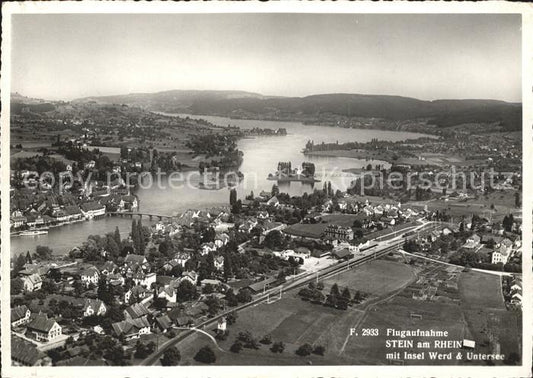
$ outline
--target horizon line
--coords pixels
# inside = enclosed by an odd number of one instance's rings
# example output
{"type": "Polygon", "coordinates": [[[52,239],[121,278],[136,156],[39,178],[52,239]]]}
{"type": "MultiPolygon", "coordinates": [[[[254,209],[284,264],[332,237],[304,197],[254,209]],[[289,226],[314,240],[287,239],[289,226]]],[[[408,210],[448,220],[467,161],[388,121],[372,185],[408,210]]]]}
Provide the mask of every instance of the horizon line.
{"type": "Polygon", "coordinates": [[[367,93],[345,92],[329,92],[309,94],[300,96],[275,95],[238,89],[164,89],[166,90],[147,91],[143,91],[124,93],[113,94],[93,95],[78,97],[67,99],[63,98],[51,99],[44,97],[34,97],[28,96],[17,91],[10,91],[10,100],[13,95],[18,95],[29,99],[51,101],[60,101],[69,102],[92,98],[97,98],[121,96],[140,95],[151,95],[161,93],[177,91],[188,92],[238,92],[260,96],[268,98],[283,98],[287,99],[294,98],[303,98],[315,96],[330,95],[355,95],[362,96],[385,97],[394,97],[411,99],[425,102],[446,101],[490,101],[501,102],[511,104],[523,104],[522,98],[518,101],[513,101],[490,98],[447,98],[425,99],[405,95],[391,94],[375,94],[367,93]]]}

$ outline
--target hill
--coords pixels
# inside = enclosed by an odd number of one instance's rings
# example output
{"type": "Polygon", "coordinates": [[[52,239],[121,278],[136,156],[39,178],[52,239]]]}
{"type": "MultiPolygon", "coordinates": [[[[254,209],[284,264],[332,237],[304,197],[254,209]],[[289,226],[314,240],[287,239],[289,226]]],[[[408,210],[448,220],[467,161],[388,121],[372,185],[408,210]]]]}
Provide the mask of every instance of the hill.
{"type": "Polygon", "coordinates": [[[173,90],[163,92],[82,98],[74,101],[83,102],[93,101],[100,103],[126,104],[141,107],[149,110],[173,113],[189,113],[203,115],[216,115],[243,118],[298,119],[328,116],[379,118],[398,121],[423,118],[430,119],[429,123],[442,127],[446,127],[468,123],[500,123],[503,129],[508,131],[521,129],[522,117],[522,104],[491,100],[444,100],[426,101],[413,98],[397,96],[353,94],[342,93],[313,95],[304,97],[276,97],[241,91],[213,91],[173,90]]]}

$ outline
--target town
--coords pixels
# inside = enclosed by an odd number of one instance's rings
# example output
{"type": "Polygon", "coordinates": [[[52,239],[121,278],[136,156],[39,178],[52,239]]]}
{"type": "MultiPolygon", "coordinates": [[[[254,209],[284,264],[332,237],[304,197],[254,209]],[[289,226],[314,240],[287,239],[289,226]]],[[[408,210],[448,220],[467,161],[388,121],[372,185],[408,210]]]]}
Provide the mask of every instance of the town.
{"type": "MultiPolygon", "coordinates": [[[[289,284],[310,286],[297,294],[307,301],[340,309],[367,301],[368,293],[357,288],[353,291],[334,289],[326,296],[321,275],[338,266],[370,256],[389,242],[396,241],[385,257],[396,254],[412,264],[419,258],[424,263],[441,262],[465,271],[475,269],[520,273],[521,257],[520,218],[511,212],[500,222],[474,214],[469,217],[470,209],[464,208],[463,216],[455,215],[453,223],[446,210],[430,210],[431,202],[421,205],[333,191],[327,182],[323,188],[297,198],[280,192],[275,183],[270,192],[263,191],[238,200],[235,189],[230,190],[229,206],[191,211],[145,226],[140,218],[132,218],[130,236],[121,239],[119,228],[105,235],[93,235],[66,256],[53,255],[51,247],[41,246],[14,256],[11,273],[12,315],[12,358],[15,363],[27,366],[42,365],[70,366],[139,364],[186,330],[200,326],[214,338],[224,340],[235,322],[239,322],[239,310],[247,304],[263,299],[269,300],[289,284]],[[211,318],[216,328],[209,328],[211,318]]],[[[501,278],[509,311],[521,311],[521,280],[519,275],[506,274],[501,278]]],[[[93,201],[80,205],[79,217],[104,216],[109,207],[93,193],[93,201]]],[[[412,298],[438,299],[441,288],[425,283],[412,290],[412,298]]],[[[161,358],[161,364],[178,364],[180,359],[175,347],[169,347],[161,358]]],[[[123,195],[118,208],[134,211],[138,205],[133,195],[123,195]]],[[[60,214],[70,214],[71,206],[49,201],[42,202],[60,214]]],[[[214,354],[212,347],[198,351],[195,360],[210,363],[214,354]]],[[[255,341],[240,335],[232,351],[255,341]]],[[[283,340],[279,340],[274,350],[283,350],[283,340]]]]}
{"type": "Polygon", "coordinates": [[[490,6],[467,12],[413,12],[398,6],[373,12],[355,6],[299,11],[281,4],[271,11],[195,9],[158,12],[119,8],[95,13],[81,7],[51,12],[44,3],[29,7],[2,7],[6,29],[3,123],[5,180],[3,193],[4,255],[4,376],[41,376],[82,367],[84,372],[114,376],[152,375],[163,370],[215,376],[229,367],[234,375],[309,375],[364,376],[394,373],[465,376],[479,370],[488,375],[526,376],[531,375],[528,282],[531,255],[526,152],[528,87],[523,84],[531,56],[524,42],[530,16],[514,3],[504,12],[490,6]]]}

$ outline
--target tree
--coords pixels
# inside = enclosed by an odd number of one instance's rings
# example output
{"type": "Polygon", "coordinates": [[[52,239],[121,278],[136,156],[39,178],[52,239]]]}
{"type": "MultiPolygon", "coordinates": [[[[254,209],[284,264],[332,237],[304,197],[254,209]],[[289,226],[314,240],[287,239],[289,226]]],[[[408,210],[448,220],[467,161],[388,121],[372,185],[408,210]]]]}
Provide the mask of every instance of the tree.
{"type": "Polygon", "coordinates": [[[252,335],[249,331],[239,332],[237,339],[241,342],[242,342],[244,347],[246,348],[255,349],[259,349],[259,345],[257,341],[252,335]]]}
{"type": "Polygon", "coordinates": [[[152,304],[154,307],[154,308],[159,310],[166,309],[168,302],[168,301],[166,298],[162,297],[155,297],[155,298],[152,303],[152,304]]]}
{"type": "Polygon", "coordinates": [[[106,305],[110,304],[114,304],[115,298],[108,283],[106,279],[100,279],[98,283],[97,295],[99,299],[103,301],[106,305]]]}
{"type": "Polygon", "coordinates": [[[238,316],[236,312],[231,312],[226,316],[226,320],[228,325],[231,325],[235,323],[238,317],[238,316]]]}
{"type": "Polygon", "coordinates": [[[513,214],[510,214],[503,217],[502,225],[507,232],[511,232],[514,222],[514,218],[513,214]]]}
{"type": "Polygon", "coordinates": [[[206,298],[204,302],[208,307],[208,311],[210,316],[215,316],[222,307],[221,301],[216,296],[212,295],[211,295],[206,298]]]}
{"type": "Polygon", "coordinates": [[[162,366],[174,366],[178,365],[179,361],[181,360],[181,356],[179,350],[175,347],[170,347],[165,351],[163,356],[160,361],[162,366]]]}
{"type": "Polygon", "coordinates": [[[270,349],[273,353],[281,353],[284,351],[285,347],[284,343],[280,341],[279,342],[275,342],[270,349]]]}
{"type": "Polygon", "coordinates": [[[183,280],[179,285],[176,291],[177,293],[177,297],[178,301],[182,302],[187,301],[194,299],[197,295],[197,291],[196,286],[194,286],[191,282],[187,280],[183,280]]]}
{"type": "Polygon", "coordinates": [[[280,192],[279,189],[278,185],[274,184],[273,185],[271,191],[271,195],[272,197],[277,196],[278,196],[280,192]]]}
{"type": "Polygon", "coordinates": [[[47,260],[51,258],[52,256],[52,249],[51,249],[47,246],[38,245],[36,248],[36,253],[35,255],[42,260],[47,260]]]}
{"type": "Polygon", "coordinates": [[[208,346],[204,346],[198,351],[194,357],[194,360],[204,363],[209,364],[214,363],[216,360],[216,356],[213,350],[208,346]]]}
{"type": "Polygon", "coordinates": [[[216,236],[216,232],[214,228],[213,227],[209,227],[207,228],[206,228],[202,236],[201,242],[214,242],[216,236]]]}
{"type": "Polygon", "coordinates": [[[232,206],[231,208],[231,212],[234,214],[240,214],[242,210],[242,202],[241,200],[237,200],[232,206]]]}
{"type": "Polygon", "coordinates": [[[43,280],[41,288],[44,292],[51,294],[57,294],[57,289],[58,285],[56,284],[54,280],[50,279],[46,279],[44,280],[43,280]]]}
{"type": "Polygon", "coordinates": [[[24,285],[23,281],[19,278],[15,278],[10,280],[10,291],[11,295],[16,295],[21,293],[24,289],[24,285]]]}
{"type": "Polygon", "coordinates": [[[518,192],[515,192],[514,196],[515,202],[515,207],[519,208],[521,205],[521,197],[520,192],[516,191],[518,192]]]}
{"type": "Polygon", "coordinates": [[[232,188],[230,191],[230,195],[229,200],[230,206],[232,206],[232,207],[236,204],[237,200],[237,194],[236,189],[232,188]]]}
{"type": "Polygon", "coordinates": [[[275,230],[270,232],[265,236],[264,243],[264,244],[267,248],[274,249],[279,249],[284,248],[284,247],[286,243],[282,234],[279,230],[275,230]]]}
{"type": "Polygon", "coordinates": [[[11,271],[11,275],[13,278],[17,276],[20,271],[23,270],[27,260],[25,256],[21,253],[16,258],[13,264],[13,268],[11,271]]]}
{"type": "MultiPolygon", "coordinates": [[[[139,341],[137,341],[136,348],[136,350],[134,354],[135,358],[144,359],[154,351],[156,346],[154,342],[151,342],[147,344],[145,344],[139,341]]],[[[165,366],[167,365],[162,365],[165,366]]]]}
{"type": "Polygon", "coordinates": [[[230,289],[226,292],[226,296],[225,298],[228,305],[229,306],[233,307],[238,305],[238,299],[233,290],[234,289],[230,289]]]}
{"type": "Polygon", "coordinates": [[[341,297],[347,301],[349,301],[351,299],[351,295],[349,289],[346,287],[345,287],[342,292],[341,297]]]}
{"type": "Polygon", "coordinates": [[[338,298],[340,295],[340,293],[338,285],[335,283],[334,283],[331,288],[330,291],[330,295],[334,296],[338,298]]]}
{"type": "Polygon", "coordinates": [[[33,264],[33,261],[31,255],[29,251],[27,251],[26,256],[26,263],[29,264],[33,264]]]}
{"type": "Polygon", "coordinates": [[[261,343],[267,345],[272,343],[272,340],[271,335],[268,334],[264,336],[263,337],[261,340],[258,341],[261,343]]]}
{"type": "Polygon", "coordinates": [[[120,250],[122,249],[121,240],[120,232],[118,226],[116,226],[114,233],[114,238],[115,242],[119,249],[120,250]]]}
{"type": "Polygon", "coordinates": [[[245,288],[238,291],[237,298],[238,302],[243,303],[247,303],[251,301],[252,299],[251,291],[245,288]]]}
{"type": "Polygon", "coordinates": [[[240,341],[236,340],[235,341],[230,348],[230,351],[234,353],[239,353],[243,348],[242,343],[240,341]]]}
{"type": "Polygon", "coordinates": [[[139,252],[140,254],[144,254],[145,249],[146,245],[144,229],[141,222],[141,218],[140,220],[139,218],[137,226],[137,231],[139,235],[139,252]]]}
{"type": "Polygon", "coordinates": [[[337,307],[340,298],[340,294],[339,289],[337,284],[335,282],[331,288],[326,300],[326,305],[333,307],[337,307]]]}
{"type": "Polygon", "coordinates": [[[343,291],[338,300],[338,307],[345,310],[346,309],[348,308],[348,305],[351,299],[351,295],[349,290],[346,286],[343,291]]]}
{"type": "Polygon", "coordinates": [[[140,246],[139,234],[138,229],[137,223],[135,219],[133,220],[132,221],[131,232],[131,236],[133,243],[133,247],[136,252],[139,252],[140,246]]]}
{"type": "Polygon", "coordinates": [[[313,354],[315,354],[323,356],[325,352],[325,347],[321,345],[319,345],[315,347],[313,351],[313,354]]]}
{"type": "Polygon", "coordinates": [[[114,236],[108,235],[106,238],[106,245],[105,249],[109,254],[112,260],[116,261],[120,255],[120,248],[118,244],[116,242],[114,236]]]}
{"type": "Polygon", "coordinates": [[[308,343],[301,345],[296,351],[295,353],[300,356],[306,356],[310,355],[313,351],[313,347],[309,344],[308,343]]]}
{"type": "Polygon", "coordinates": [[[208,283],[202,289],[202,294],[204,294],[209,295],[207,294],[212,294],[214,291],[213,285],[212,285],[208,283]]]}
{"type": "Polygon", "coordinates": [[[230,253],[226,253],[224,256],[223,268],[224,272],[224,277],[227,279],[233,276],[233,265],[232,258],[230,253]]]}

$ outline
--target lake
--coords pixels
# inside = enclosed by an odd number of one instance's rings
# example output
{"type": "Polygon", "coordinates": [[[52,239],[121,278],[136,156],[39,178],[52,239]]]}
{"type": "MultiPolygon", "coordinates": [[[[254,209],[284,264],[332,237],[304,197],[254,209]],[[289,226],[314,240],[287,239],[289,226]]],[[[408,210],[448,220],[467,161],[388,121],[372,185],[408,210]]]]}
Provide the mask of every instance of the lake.
{"type": "MultiPolygon", "coordinates": [[[[244,174],[244,178],[237,187],[238,198],[242,199],[253,190],[257,196],[261,190],[270,191],[275,181],[267,180],[268,174],[276,171],[278,161],[291,161],[293,167],[299,167],[305,161],[313,162],[316,167],[316,177],[322,181],[314,184],[314,188],[322,188],[324,181],[331,181],[334,189],[345,190],[355,176],[341,171],[348,168],[361,168],[369,163],[389,166],[386,162],[333,157],[305,157],[301,152],[308,140],[313,140],[315,144],[323,142],[328,143],[337,142],[341,143],[352,141],[367,142],[374,138],[381,140],[398,141],[420,137],[428,135],[416,133],[380,130],[354,129],[307,125],[297,122],[284,122],[253,120],[236,120],[223,117],[177,114],[182,117],[201,118],[220,126],[232,125],[245,129],[256,128],[287,129],[287,136],[265,136],[242,139],[238,142],[238,148],[244,152],[244,160],[239,170],[244,174]]],[[[139,189],[137,193],[141,211],[163,214],[173,215],[191,208],[206,208],[229,204],[229,188],[222,188],[218,190],[198,190],[197,185],[200,180],[196,171],[183,174],[192,176],[191,185],[174,181],[173,189],[165,176],[158,185],[139,189]]],[[[112,217],[74,224],[50,230],[49,234],[30,237],[11,237],[11,255],[34,250],[37,245],[49,245],[56,254],[64,254],[74,247],[80,245],[91,234],[103,234],[114,230],[117,225],[125,238],[131,227],[131,219],[112,217]]],[[[307,191],[312,193],[313,185],[295,182],[278,185],[281,191],[294,195],[300,195],[307,191]]],[[[147,218],[144,223],[149,224],[147,218]]]]}

